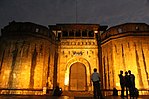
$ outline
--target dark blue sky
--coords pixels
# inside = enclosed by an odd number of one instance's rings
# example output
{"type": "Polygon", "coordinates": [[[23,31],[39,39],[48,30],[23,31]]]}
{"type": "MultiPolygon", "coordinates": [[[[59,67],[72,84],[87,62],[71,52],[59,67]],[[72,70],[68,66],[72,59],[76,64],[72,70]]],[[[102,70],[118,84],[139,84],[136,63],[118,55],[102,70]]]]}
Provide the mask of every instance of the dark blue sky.
{"type": "Polygon", "coordinates": [[[135,22],[148,23],[149,25],[149,0],[77,0],[77,4],[76,5],[76,0],[0,0],[0,28],[2,28],[8,24],[10,22],[14,20],[16,21],[27,22],[31,22],[46,26],[50,24],[65,23],[93,23],[97,24],[113,26],[116,25],[129,22],[135,22]]]}

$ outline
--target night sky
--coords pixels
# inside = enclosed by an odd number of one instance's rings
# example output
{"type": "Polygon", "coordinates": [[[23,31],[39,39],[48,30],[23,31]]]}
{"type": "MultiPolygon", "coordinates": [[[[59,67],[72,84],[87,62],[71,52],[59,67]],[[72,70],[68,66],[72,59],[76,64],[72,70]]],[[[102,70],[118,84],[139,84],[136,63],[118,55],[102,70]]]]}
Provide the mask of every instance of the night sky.
{"type": "Polygon", "coordinates": [[[47,26],[51,24],[64,23],[92,23],[104,25],[113,26],[124,23],[131,22],[135,22],[148,23],[149,25],[149,0],[77,0],[77,4],[75,0],[0,0],[0,28],[2,28],[7,25],[8,25],[8,23],[14,20],[17,22],[31,22],[42,25],[47,26]]]}

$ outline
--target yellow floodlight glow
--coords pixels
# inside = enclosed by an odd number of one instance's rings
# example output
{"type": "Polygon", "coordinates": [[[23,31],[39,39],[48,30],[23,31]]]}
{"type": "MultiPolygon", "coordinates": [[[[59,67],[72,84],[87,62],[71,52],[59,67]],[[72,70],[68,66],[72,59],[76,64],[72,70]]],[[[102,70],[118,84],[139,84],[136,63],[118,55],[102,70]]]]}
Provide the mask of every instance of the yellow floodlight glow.
{"type": "Polygon", "coordinates": [[[119,88],[120,84],[121,83],[116,83],[116,87],[117,85],[119,88]]]}
{"type": "Polygon", "coordinates": [[[65,79],[64,84],[67,85],[69,84],[69,73],[66,73],[65,75],[65,79]]]}
{"type": "Polygon", "coordinates": [[[94,31],[94,33],[98,33],[98,31],[94,31]]]}
{"type": "Polygon", "coordinates": [[[65,83],[63,84],[68,85],[69,83],[69,78],[67,76],[65,79],[65,83]]]}

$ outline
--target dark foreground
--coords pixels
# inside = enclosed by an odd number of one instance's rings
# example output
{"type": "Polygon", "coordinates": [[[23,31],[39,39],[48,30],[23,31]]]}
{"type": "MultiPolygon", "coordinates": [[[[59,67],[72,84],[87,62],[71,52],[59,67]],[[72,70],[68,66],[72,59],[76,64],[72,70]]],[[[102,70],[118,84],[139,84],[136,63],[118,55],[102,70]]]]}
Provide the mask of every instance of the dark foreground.
{"type": "MultiPolygon", "coordinates": [[[[31,96],[17,95],[18,96],[14,95],[0,95],[0,99],[93,99],[93,97],[91,96],[86,96],[88,97],[82,96],[73,96],[75,97],[71,96],[70,97],[68,96],[61,96],[59,97],[46,95],[40,96],[31,96]]],[[[104,99],[122,99],[121,97],[119,96],[105,96],[104,99]]],[[[149,96],[139,96],[137,99],[149,99],[149,96]]],[[[127,99],[126,97],[124,98],[123,99],[127,99]]],[[[129,99],[131,98],[127,98],[129,99]]],[[[133,99],[132,97],[131,99],[133,99]]],[[[137,98],[133,98],[135,99],[137,98]]]]}

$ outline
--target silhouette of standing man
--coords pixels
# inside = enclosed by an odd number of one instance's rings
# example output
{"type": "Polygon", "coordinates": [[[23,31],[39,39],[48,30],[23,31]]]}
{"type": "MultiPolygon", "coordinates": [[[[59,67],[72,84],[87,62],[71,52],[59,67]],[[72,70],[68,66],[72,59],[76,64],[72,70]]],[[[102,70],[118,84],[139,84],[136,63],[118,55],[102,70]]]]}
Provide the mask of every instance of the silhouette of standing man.
{"type": "Polygon", "coordinates": [[[123,71],[120,71],[119,77],[120,81],[121,91],[121,97],[124,97],[124,93],[125,83],[125,77],[123,75],[123,71]]]}
{"type": "Polygon", "coordinates": [[[97,69],[95,67],[94,69],[94,73],[91,75],[91,79],[93,83],[94,89],[94,99],[99,99],[100,96],[100,99],[102,99],[103,98],[101,93],[100,86],[100,80],[101,82],[99,73],[97,73],[97,69]]]}
{"type": "Polygon", "coordinates": [[[130,87],[129,80],[128,72],[126,70],[125,75],[125,82],[126,92],[126,96],[128,99],[128,91],[130,87]]]}
{"type": "Polygon", "coordinates": [[[130,98],[131,96],[134,97],[135,93],[134,95],[135,89],[135,78],[134,74],[132,74],[130,70],[128,70],[129,76],[128,74],[129,78],[130,90],[129,88],[130,92],[130,98]]]}

